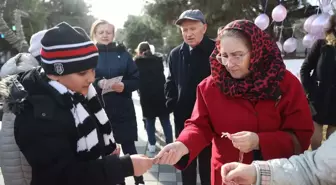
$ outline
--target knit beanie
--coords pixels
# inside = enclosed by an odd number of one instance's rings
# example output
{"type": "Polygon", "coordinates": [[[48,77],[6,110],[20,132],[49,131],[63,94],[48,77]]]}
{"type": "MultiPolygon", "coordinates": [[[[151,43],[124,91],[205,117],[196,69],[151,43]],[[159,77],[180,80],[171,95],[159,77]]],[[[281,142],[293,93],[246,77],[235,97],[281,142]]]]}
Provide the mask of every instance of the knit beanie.
{"type": "Polygon", "coordinates": [[[45,34],[41,42],[42,43],[41,58],[42,62],[41,64],[46,74],[58,75],[58,76],[75,73],[83,71],[90,69],[95,68],[98,62],[98,50],[94,43],[90,39],[86,32],[81,28],[77,27],[73,27],[67,23],[63,22],[53,28],[49,29],[45,34]]]}
{"type": "Polygon", "coordinates": [[[28,50],[31,55],[35,57],[41,56],[40,55],[42,47],[41,42],[41,41],[43,37],[47,31],[48,30],[44,30],[40,31],[32,35],[30,41],[30,46],[28,50]]]}

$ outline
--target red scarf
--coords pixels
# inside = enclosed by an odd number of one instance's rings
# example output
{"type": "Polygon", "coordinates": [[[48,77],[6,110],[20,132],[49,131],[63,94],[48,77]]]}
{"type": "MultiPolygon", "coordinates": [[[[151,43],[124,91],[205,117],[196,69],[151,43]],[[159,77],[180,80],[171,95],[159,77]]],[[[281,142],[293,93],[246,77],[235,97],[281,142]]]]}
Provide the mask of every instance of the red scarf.
{"type": "Polygon", "coordinates": [[[255,102],[259,100],[264,100],[268,99],[275,100],[281,95],[279,84],[283,80],[286,69],[285,65],[281,56],[281,53],[275,42],[271,39],[270,35],[260,29],[253,23],[247,20],[237,20],[230,23],[220,32],[216,43],[216,47],[210,57],[211,69],[212,76],[216,84],[224,94],[236,98],[243,98],[255,102]],[[220,50],[220,39],[224,31],[232,29],[240,30],[250,37],[252,43],[252,47],[249,70],[252,73],[244,79],[234,79],[222,64],[217,61],[216,57],[220,50]]]}

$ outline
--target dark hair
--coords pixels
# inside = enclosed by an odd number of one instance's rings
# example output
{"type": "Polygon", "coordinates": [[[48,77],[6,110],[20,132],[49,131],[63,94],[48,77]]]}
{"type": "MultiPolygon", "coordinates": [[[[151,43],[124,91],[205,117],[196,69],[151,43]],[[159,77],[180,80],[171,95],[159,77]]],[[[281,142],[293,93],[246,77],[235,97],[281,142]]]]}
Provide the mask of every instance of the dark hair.
{"type": "Polygon", "coordinates": [[[333,33],[335,33],[336,21],[336,14],[335,14],[330,17],[328,22],[329,22],[328,26],[325,31],[326,36],[327,35],[333,33]]]}
{"type": "Polygon", "coordinates": [[[250,38],[247,34],[240,30],[234,29],[228,29],[227,31],[226,29],[220,39],[223,39],[225,37],[234,37],[240,39],[245,43],[246,47],[250,50],[252,50],[252,43],[250,38]]]}
{"type": "Polygon", "coordinates": [[[146,56],[152,55],[151,48],[150,50],[150,45],[146,42],[141,42],[138,46],[137,50],[138,54],[144,54],[146,56]]]}

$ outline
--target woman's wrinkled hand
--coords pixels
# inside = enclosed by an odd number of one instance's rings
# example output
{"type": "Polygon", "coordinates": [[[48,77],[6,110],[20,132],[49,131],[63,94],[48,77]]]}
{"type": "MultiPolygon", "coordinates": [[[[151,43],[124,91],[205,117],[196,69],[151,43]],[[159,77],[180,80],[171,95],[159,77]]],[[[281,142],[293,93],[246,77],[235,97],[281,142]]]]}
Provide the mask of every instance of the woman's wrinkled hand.
{"type": "Polygon", "coordinates": [[[174,165],[185,155],[189,153],[189,151],[187,147],[181,142],[175,142],[167,145],[155,156],[154,161],[155,164],[161,164],[174,165]]]}

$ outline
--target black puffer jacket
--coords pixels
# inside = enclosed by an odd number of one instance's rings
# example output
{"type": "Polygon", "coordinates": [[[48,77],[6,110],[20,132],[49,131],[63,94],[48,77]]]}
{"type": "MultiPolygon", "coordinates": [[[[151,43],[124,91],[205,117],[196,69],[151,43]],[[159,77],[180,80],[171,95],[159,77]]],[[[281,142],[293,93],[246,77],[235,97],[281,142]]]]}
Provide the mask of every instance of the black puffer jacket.
{"type": "Polygon", "coordinates": [[[135,62],[137,66],[140,73],[140,86],[139,90],[140,94],[140,101],[144,118],[153,118],[170,114],[165,104],[166,100],[164,93],[164,88],[165,80],[163,63],[162,59],[158,57],[153,55],[147,56],[139,56],[135,58],[135,62]]]}

